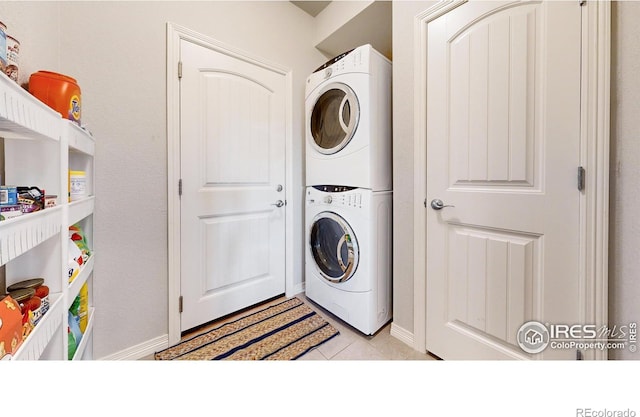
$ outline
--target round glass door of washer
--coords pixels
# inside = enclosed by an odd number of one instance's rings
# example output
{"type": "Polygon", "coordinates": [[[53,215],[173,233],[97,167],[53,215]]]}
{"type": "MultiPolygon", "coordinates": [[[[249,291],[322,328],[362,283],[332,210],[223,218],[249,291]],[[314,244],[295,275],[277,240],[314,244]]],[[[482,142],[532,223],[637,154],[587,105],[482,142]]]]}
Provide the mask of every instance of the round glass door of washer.
{"type": "Polygon", "coordinates": [[[349,143],[356,131],[359,119],[360,108],[356,95],[349,86],[339,83],[333,83],[324,88],[314,104],[310,119],[310,129],[313,140],[312,144],[317,151],[323,154],[333,154],[338,152],[349,143]]]}
{"type": "Polygon", "coordinates": [[[332,212],[324,212],[318,214],[314,219],[310,233],[310,247],[317,269],[326,280],[335,283],[345,282],[352,277],[356,270],[359,258],[359,252],[357,240],[353,231],[347,222],[340,216],[332,212]]]}

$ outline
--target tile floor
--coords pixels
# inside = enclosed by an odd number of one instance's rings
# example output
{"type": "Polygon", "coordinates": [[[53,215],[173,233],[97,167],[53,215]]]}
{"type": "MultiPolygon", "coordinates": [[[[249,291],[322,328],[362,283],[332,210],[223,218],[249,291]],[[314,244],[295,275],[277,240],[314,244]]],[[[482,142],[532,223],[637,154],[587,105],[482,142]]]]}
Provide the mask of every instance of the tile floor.
{"type": "MultiPolygon", "coordinates": [[[[437,358],[425,353],[418,352],[403,342],[390,335],[391,324],[389,323],[372,336],[366,336],[342,321],[329,312],[305,297],[304,293],[295,295],[308,305],[335,327],[339,330],[340,334],[332,339],[309,352],[297,360],[317,361],[330,360],[334,361],[345,360],[437,360],[437,358]]],[[[203,332],[244,315],[264,308],[270,305],[282,302],[286,298],[280,297],[241,312],[236,315],[229,316],[198,329],[192,333],[184,335],[183,339],[190,338],[193,334],[203,332]]]]}
{"type": "Polygon", "coordinates": [[[435,360],[436,358],[428,354],[419,352],[396,338],[390,335],[391,322],[389,323],[372,336],[367,336],[356,330],[304,296],[304,294],[296,295],[341,332],[339,335],[303,356],[298,360],[435,360]]]}

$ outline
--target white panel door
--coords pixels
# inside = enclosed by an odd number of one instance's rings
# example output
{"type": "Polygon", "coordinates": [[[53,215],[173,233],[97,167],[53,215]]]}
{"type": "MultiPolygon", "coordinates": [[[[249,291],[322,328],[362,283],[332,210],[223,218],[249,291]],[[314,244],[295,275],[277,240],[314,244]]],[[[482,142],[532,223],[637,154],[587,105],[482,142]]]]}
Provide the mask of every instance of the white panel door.
{"type": "Polygon", "coordinates": [[[576,359],[576,350],[547,350],[535,355],[526,354],[518,345],[516,340],[518,328],[530,319],[544,323],[573,324],[580,322],[582,304],[579,261],[579,197],[576,178],[579,163],[580,115],[581,9],[578,1],[556,2],[482,2],[470,1],[428,23],[427,83],[427,350],[445,359],[555,358],[576,359]],[[450,206],[439,209],[429,207],[435,198],[450,206]]]}
{"type": "Polygon", "coordinates": [[[181,93],[181,169],[182,185],[181,208],[181,294],[184,300],[180,326],[183,331],[281,294],[285,292],[285,215],[284,200],[286,119],[285,114],[286,77],[256,64],[182,40],[180,48],[182,66],[181,93]]]}

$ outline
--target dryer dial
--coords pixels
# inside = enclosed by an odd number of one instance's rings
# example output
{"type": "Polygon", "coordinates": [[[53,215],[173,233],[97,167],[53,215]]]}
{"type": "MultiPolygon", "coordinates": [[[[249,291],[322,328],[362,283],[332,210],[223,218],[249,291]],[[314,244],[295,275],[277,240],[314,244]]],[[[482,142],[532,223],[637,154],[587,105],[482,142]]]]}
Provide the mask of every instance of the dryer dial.
{"type": "Polygon", "coordinates": [[[332,201],[332,196],[326,196],[324,199],[324,203],[329,204],[331,204],[333,200],[332,201]]]}

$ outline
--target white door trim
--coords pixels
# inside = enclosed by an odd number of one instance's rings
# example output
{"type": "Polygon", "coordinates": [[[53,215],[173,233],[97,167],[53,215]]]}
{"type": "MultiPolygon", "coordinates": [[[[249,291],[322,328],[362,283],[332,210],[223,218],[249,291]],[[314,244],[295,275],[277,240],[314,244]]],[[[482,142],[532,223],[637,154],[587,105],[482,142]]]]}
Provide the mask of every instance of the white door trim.
{"type": "MultiPolygon", "coordinates": [[[[585,243],[581,249],[581,278],[585,300],[592,300],[593,304],[582,306],[584,324],[608,325],[608,232],[609,210],[609,139],[611,6],[609,1],[587,1],[584,6],[583,21],[582,95],[581,112],[581,164],[586,170],[586,189],[581,195],[580,227],[581,241],[585,243]]],[[[426,281],[426,207],[426,126],[427,78],[427,26],[430,22],[466,2],[468,0],[443,0],[418,15],[414,19],[414,76],[415,84],[414,110],[414,241],[414,350],[426,351],[426,281]]],[[[595,359],[607,359],[607,352],[598,350],[595,354],[595,359]]]]}
{"type": "MultiPolygon", "coordinates": [[[[178,193],[178,182],[180,178],[180,90],[178,74],[178,63],[180,59],[180,41],[185,40],[281,74],[286,78],[286,99],[285,178],[285,201],[293,202],[292,186],[293,182],[292,161],[292,122],[293,118],[292,107],[293,87],[291,70],[254,56],[184,27],[167,22],[167,116],[168,228],[168,337],[169,345],[177,343],[181,337],[179,305],[180,289],[180,236],[181,232],[180,219],[180,199],[178,193]]],[[[288,297],[294,295],[293,266],[293,213],[291,204],[286,204],[285,209],[285,290],[288,297]]]]}

